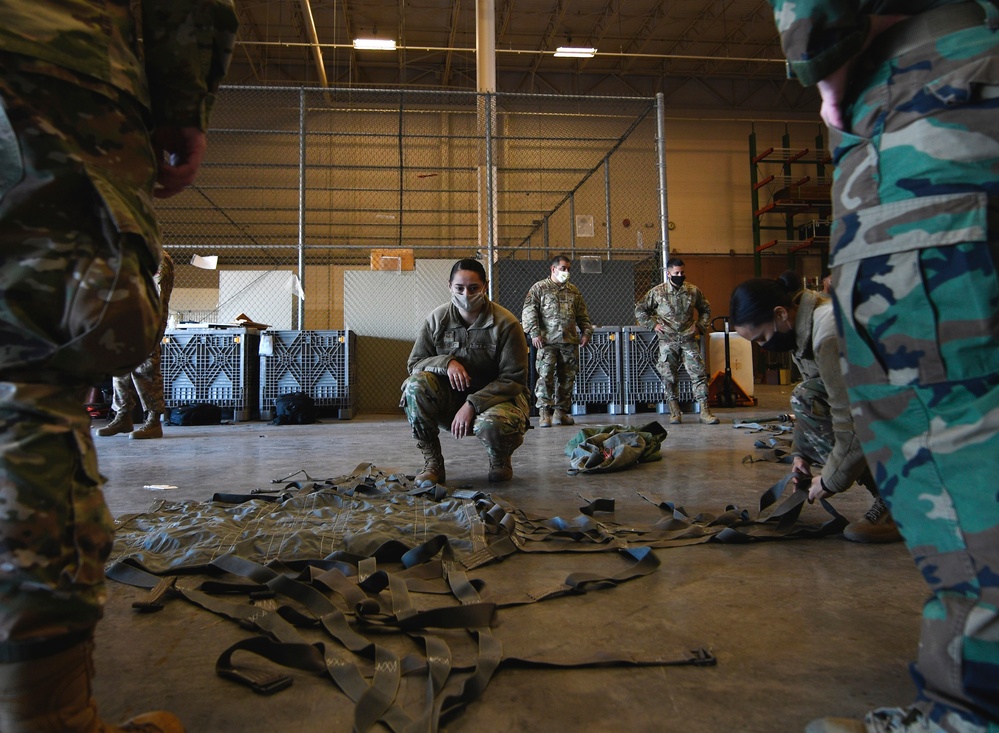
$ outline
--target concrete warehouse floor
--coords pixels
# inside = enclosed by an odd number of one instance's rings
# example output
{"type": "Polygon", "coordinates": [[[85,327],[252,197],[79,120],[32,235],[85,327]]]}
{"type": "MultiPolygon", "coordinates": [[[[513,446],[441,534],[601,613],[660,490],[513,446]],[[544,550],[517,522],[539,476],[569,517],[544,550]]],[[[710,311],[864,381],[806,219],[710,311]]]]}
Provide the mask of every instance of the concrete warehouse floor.
{"type": "MultiPolygon", "coordinates": [[[[719,661],[714,667],[619,667],[579,669],[500,668],[480,699],[445,725],[451,732],[565,731],[715,733],[791,733],[820,715],[859,716],[875,706],[908,704],[915,695],[906,666],[915,655],[925,587],[903,545],[860,545],[837,538],[773,541],[741,545],[703,544],[656,550],[663,566],[652,574],[609,589],[501,610],[494,632],[509,652],[525,654],[545,649],[615,649],[640,651],[709,648],[719,661]]],[[[328,679],[293,671],[294,686],[268,698],[215,675],[214,662],[222,651],[249,632],[179,599],[157,614],[137,614],[130,605],[143,591],[110,581],[106,617],[98,631],[96,692],[104,718],[115,722],[145,710],[161,708],[180,714],[190,732],[350,731],[353,705],[328,679]]],[[[514,457],[515,478],[507,484],[487,484],[485,453],[478,441],[443,439],[450,486],[470,484],[525,510],[549,516],[575,517],[583,498],[616,498],[615,521],[649,526],[663,517],[659,509],[637,496],[640,491],[698,512],[720,513],[730,503],[756,512],[759,495],[787,472],[788,465],[766,462],[743,463],[759,436],[733,427],[733,419],[786,412],[791,387],[757,386],[758,407],[716,410],[723,424],[703,427],[692,414],[670,430],[662,449],[663,460],[611,474],[569,476],[563,449],[577,428],[533,429],[514,457]]],[[[95,439],[113,515],[144,511],[158,498],[206,500],[217,490],[247,493],[302,469],[315,478],[342,476],[364,461],[413,473],[423,465],[404,416],[365,416],[304,426],[275,426],[260,422],[203,427],[166,427],[163,440],[137,441],[121,436],[95,439]],[[143,488],[157,483],[177,486],[167,492],[143,488]]],[[[573,571],[613,574],[623,568],[616,553],[522,554],[468,573],[506,591],[560,582],[573,571]]],[[[857,486],[834,503],[850,520],[861,517],[872,501],[866,491],[857,486]]],[[[666,416],[644,413],[628,416],[593,414],[577,417],[577,424],[640,423],[666,416]]],[[[818,507],[807,507],[802,517],[822,518],[818,507]]]]}

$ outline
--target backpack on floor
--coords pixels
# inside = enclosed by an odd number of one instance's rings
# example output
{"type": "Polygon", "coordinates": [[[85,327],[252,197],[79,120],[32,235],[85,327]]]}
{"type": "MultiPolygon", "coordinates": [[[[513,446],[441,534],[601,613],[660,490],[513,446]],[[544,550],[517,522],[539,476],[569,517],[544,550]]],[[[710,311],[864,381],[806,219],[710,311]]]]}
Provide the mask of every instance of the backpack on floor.
{"type": "Polygon", "coordinates": [[[661,460],[660,448],[667,432],[656,420],[642,426],[636,427],[617,425],[589,426],[582,428],[566,446],[565,453],[570,460],[569,474],[604,472],[621,470],[637,463],[661,460]]]}
{"type": "Polygon", "coordinates": [[[308,424],[315,423],[317,419],[317,411],[315,400],[303,392],[299,391],[280,395],[275,399],[275,416],[271,423],[276,425],[295,424],[308,424]]]}
{"type": "Polygon", "coordinates": [[[221,408],[216,405],[208,403],[192,403],[171,408],[167,424],[178,426],[214,425],[220,424],[222,419],[221,408]]]}

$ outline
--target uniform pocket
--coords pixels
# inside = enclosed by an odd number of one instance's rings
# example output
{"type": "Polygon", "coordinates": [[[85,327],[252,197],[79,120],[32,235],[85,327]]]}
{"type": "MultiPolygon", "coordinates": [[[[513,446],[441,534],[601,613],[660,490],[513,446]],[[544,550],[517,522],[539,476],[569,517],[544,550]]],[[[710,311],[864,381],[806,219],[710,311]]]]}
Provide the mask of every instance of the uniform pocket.
{"type": "Polygon", "coordinates": [[[849,211],[857,208],[866,202],[875,202],[879,200],[880,166],[880,156],[876,145],[868,138],[842,130],[830,129],[830,147],[835,167],[832,196],[834,202],[843,211],[849,211]]]}
{"type": "Polygon", "coordinates": [[[960,381],[995,373],[999,322],[995,312],[999,298],[993,249],[987,241],[988,198],[983,194],[959,194],[927,197],[873,207],[847,215],[832,266],[839,268],[836,295],[843,317],[844,342],[849,363],[847,372],[849,384],[882,382],[898,385],[929,385],[946,381],[960,381]]]}
{"type": "Polygon", "coordinates": [[[925,90],[949,107],[974,103],[999,97],[999,57],[989,57],[974,60],[958,69],[946,74],[927,84],[925,90]]]}
{"type": "Polygon", "coordinates": [[[490,360],[496,359],[497,347],[496,343],[471,341],[466,348],[468,348],[469,356],[474,362],[484,357],[490,360]]]}
{"type": "Polygon", "coordinates": [[[48,361],[49,366],[69,373],[102,374],[121,374],[142,363],[155,346],[160,319],[160,301],[152,276],[153,269],[148,261],[149,255],[141,238],[122,234],[116,243],[118,251],[110,250],[88,259],[80,259],[71,276],[67,277],[66,300],[62,331],[70,338],[57,346],[48,361]]]}

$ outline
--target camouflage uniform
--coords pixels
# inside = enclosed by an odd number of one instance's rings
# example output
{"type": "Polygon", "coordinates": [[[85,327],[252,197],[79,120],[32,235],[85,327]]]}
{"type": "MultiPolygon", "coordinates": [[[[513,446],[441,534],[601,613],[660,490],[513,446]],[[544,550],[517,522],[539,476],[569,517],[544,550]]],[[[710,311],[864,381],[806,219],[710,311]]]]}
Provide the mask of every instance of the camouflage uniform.
{"type": "Polygon", "coordinates": [[[711,321],[711,311],[709,303],[697,287],[687,282],[678,287],[667,282],[653,287],[635,306],[635,317],[638,324],[653,330],[657,324],[662,324],[664,330],[658,334],[659,344],[659,358],[657,369],[663,380],[667,398],[670,402],[678,400],[676,383],[681,355],[691,381],[695,400],[699,402],[707,401],[708,395],[706,369],[700,346],[700,334],[706,332],[711,321]]]}
{"type": "Polygon", "coordinates": [[[915,708],[947,732],[999,731],[999,502],[995,483],[999,470],[999,285],[995,266],[999,247],[999,142],[998,7],[987,2],[771,0],[786,53],[801,80],[810,84],[825,77],[859,49],[867,28],[866,12],[920,14],[883,32],[859,61],[844,110],[846,130],[830,130],[836,168],[832,246],[834,292],[847,363],[844,372],[858,433],[880,488],[932,593],[924,608],[920,647],[914,675],[920,693],[915,708]]]}
{"type": "Polygon", "coordinates": [[[151,201],[158,167],[150,141],[150,127],[204,126],[213,94],[228,61],[237,23],[228,0],[146,0],[132,5],[142,11],[145,67],[140,59],[130,4],[90,0],[0,0],[0,330],[0,651],[14,650],[33,640],[88,634],[100,617],[105,596],[103,564],[111,545],[112,521],[105,503],[83,400],[88,387],[108,373],[123,373],[145,360],[154,345],[159,326],[159,301],[153,280],[160,258],[159,234],[151,201]]]}
{"type": "Polygon", "coordinates": [[[876,489],[854,428],[846,387],[842,376],[833,310],[831,300],[806,289],[799,295],[795,320],[796,349],[791,354],[803,380],[792,389],[791,403],[795,416],[793,452],[813,463],[823,463],[822,484],[827,491],[838,493],[849,489],[858,479],[877,497],[876,489]]]}
{"type": "Polygon", "coordinates": [[[535,388],[536,406],[557,408],[570,412],[574,382],[579,366],[579,344],[582,337],[592,337],[593,329],[585,302],[578,288],[570,283],[556,283],[549,277],[532,286],[526,295],[521,319],[525,333],[530,340],[540,336],[546,343],[537,350],[536,365],[538,376],[535,388]]]}
{"type": "Polygon", "coordinates": [[[165,413],[163,380],[161,366],[161,352],[160,343],[164,335],[169,315],[169,302],[174,282],[174,265],[171,257],[165,251],[156,277],[160,302],[160,322],[155,344],[146,360],[128,374],[113,377],[113,408],[115,412],[123,411],[129,414],[134,409],[137,399],[145,412],[165,413]]]}
{"type": "Polygon", "coordinates": [[[449,427],[455,415],[465,402],[471,403],[477,415],[472,429],[492,456],[508,455],[521,444],[528,425],[529,406],[527,394],[528,352],[526,339],[520,324],[512,313],[493,302],[487,302],[473,325],[466,326],[457,309],[451,304],[440,306],[429,315],[412,349],[407,366],[411,376],[403,382],[401,404],[413,429],[413,435],[422,442],[438,436],[439,426],[449,427]],[[471,389],[466,392],[453,390],[447,376],[447,365],[456,358],[471,376],[471,389]]]}

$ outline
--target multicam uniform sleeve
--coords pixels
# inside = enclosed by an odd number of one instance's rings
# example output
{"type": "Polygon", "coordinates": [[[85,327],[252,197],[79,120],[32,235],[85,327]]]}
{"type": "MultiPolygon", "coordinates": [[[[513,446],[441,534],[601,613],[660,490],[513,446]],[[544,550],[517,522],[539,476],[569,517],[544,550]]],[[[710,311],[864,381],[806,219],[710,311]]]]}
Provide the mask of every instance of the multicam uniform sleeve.
{"type": "Polygon", "coordinates": [[[703,333],[707,333],[711,323],[711,307],[709,301],[704,297],[703,292],[698,289],[695,307],[698,312],[698,322],[703,333]]]}
{"type": "Polygon", "coordinates": [[[791,72],[805,86],[813,85],[828,76],[861,50],[869,28],[869,19],[867,13],[860,10],[861,3],[856,0],[768,0],[772,6],[784,53],[790,64],[791,72]]]}
{"type": "Polygon", "coordinates": [[[821,472],[823,485],[829,492],[838,493],[849,489],[862,474],[867,465],[859,439],[856,434],[850,410],[850,406],[840,364],[839,345],[837,338],[829,338],[816,346],[815,360],[818,365],[821,378],[826,388],[832,421],[834,444],[821,472]]]}
{"type": "Polygon", "coordinates": [[[154,127],[196,127],[206,130],[215,94],[231,60],[238,24],[231,0],[142,0],[143,48],[146,72],[149,84],[154,127]]]}
{"type": "Polygon", "coordinates": [[[658,302],[655,296],[655,288],[649,290],[641,300],[635,305],[635,317],[637,324],[649,329],[654,329],[658,321],[658,302]]]}
{"type": "Polygon", "coordinates": [[[585,301],[581,293],[577,291],[576,296],[575,312],[576,316],[576,324],[581,338],[584,337],[588,338],[592,337],[594,330],[585,301]]]}
{"type": "Polygon", "coordinates": [[[532,339],[543,335],[540,313],[541,298],[540,297],[539,286],[536,284],[531,287],[526,295],[521,316],[521,321],[523,330],[527,336],[532,339]]]}

